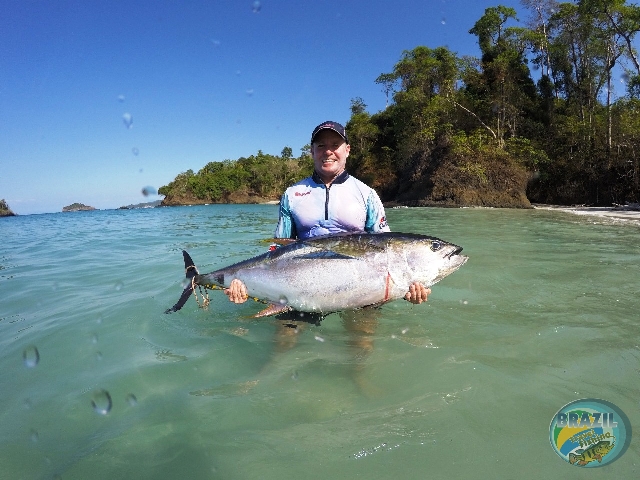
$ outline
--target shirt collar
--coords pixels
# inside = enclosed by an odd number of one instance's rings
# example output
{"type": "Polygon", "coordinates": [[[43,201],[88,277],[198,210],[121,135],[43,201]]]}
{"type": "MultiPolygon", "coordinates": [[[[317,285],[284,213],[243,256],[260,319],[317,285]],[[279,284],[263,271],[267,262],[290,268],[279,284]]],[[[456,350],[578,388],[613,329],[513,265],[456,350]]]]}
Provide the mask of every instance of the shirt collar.
{"type": "MultiPolygon", "coordinates": [[[[348,171],[344,170],[336,177],[335,177],[331,183],[331,185],[336,184],[341,184],[345,182],[349,177],[348,171]]],[[[317,173],[318,172],[314,171],[312,177],[313,181],[318,184],[323,184],[324,186],[324,182],[317,173]]]]}

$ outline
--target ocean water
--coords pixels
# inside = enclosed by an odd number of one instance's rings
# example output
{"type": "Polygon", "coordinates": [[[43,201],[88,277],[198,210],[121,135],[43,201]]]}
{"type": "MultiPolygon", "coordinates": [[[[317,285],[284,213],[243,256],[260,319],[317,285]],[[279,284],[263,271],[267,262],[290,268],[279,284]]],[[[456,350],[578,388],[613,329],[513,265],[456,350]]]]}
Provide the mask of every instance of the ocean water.
{"type": "Polygon", "coordinates": [[[264,252],[278,215],[276,206],[215,205],[122,211],[100,211],[22,216],[0,219],[0,479],[271,479],[294,478],[440,479],[639,478],[640,450],[637,434],[626,453],[609,466],[587,470],[572,466],[556,455],[549,442],[549,424],[560,407],[579,398],[599,398],[613,403],[626,413],[634,429],[640,426],[640,225],[547,211],[484,209],[392,209],[387,212],[392,230],[432,235],[462,246],[470,261],[434,287],[426,305],[392,302],[378,310],[328,316],[319,324],[284,330],[275,319],[251,319],[263,306],[252,301],[235,306],[219,291],[210,292],[211,305],[204,311],[191,299],[181,311],[167,316],[163,311],[175,303],[184,285],[181,249],[187,249],[203,273],[264,252]]]}

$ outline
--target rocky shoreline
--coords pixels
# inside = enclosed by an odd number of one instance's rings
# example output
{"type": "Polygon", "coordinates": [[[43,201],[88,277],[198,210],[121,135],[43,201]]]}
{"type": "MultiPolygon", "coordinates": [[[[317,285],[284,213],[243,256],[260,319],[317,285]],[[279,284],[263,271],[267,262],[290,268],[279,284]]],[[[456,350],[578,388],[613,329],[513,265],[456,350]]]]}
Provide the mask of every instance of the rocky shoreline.
{"type": "Polygon", "coordinates": [[[9,208],[9,207],[7,203],[4,199],[0,199],[0,217],[18,216],[9,208]]]}

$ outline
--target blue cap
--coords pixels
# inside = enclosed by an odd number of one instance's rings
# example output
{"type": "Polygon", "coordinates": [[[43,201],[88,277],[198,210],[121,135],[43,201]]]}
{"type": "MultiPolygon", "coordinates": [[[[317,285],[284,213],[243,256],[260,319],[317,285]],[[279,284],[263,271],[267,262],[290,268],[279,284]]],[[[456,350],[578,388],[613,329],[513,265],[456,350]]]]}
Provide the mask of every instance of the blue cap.
{"type": "Polygon", "coordinates": [[[347,144],[349,143],[346,131],[344,127],[339,123],[332,121],[326,121],[314,128],[311,138],[311,143],[313,143],[314,139],[320,131],[327,129],[332,130],[339,134],[343,138],[347,144]]]}

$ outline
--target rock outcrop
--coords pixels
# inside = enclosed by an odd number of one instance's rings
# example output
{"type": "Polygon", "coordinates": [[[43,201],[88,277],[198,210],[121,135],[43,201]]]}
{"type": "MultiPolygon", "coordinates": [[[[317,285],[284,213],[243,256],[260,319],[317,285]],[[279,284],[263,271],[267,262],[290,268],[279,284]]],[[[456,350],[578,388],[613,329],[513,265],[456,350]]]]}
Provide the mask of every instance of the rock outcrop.
{"type": "Polygon", "coordinates": [[[10,209],[8,205],[4,199],[0,199],[0,217],[15,216],[17,215],[10,209]]]}
{"type": "Polygon", "coordinates": [[[96,210],[94,207],[85,205],[80,203],[73,203],[73,204],[63,207],[62,211],[64,212],[83,211],[89,211],[96,210]]]}

